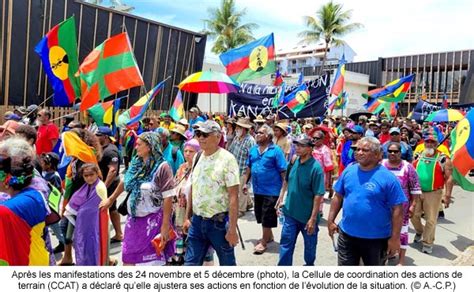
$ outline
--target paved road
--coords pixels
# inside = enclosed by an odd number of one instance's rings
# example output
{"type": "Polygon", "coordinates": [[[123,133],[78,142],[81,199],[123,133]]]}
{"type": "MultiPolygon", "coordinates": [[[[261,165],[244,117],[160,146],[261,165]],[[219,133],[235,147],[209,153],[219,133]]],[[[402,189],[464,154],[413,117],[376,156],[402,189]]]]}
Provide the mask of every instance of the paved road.
{"type": "MultiPolygon", "coordinates": [[[[420,252],[421,244],[411,243],[407,252],[406,265],[415,266],[435,266],[448,265],[468,247],[474,245],[474,194],[455,187],[453,191],[454,202],[445,212],[445,218],[438,221],[435,244],[431,256],[420,252]]],[[[246,249],[242,250],[240,244],[236,249],[236,256],[238,265],[247,266],[269,266],[276,265],[278,260],[279,244],[278,244],[281,232],[280,226],[274,230],[275,242],[268,245],[267,252],[261,255],[253,255],[253,248],[261,234],[261,228],[256,222],[252,211],[248,211],[245,216],[239,219],[239,223],[246,249]]],[[[320,231],[318,237],[317,256],[316,265],[323,266],[333,266],[337,264],[337,255],[333,250],[331,240],[327,234],[326,221],[329,210],[329,200],[324,201],[324,216],[319,225],[320,231]]],[[[294,265],[303,265],[303,239],[299,236],[294,255],[294,265]]],[[[111,255],[121,261],[121,244],[112,244],[111,249],[111,255]]],[[[410,242],[414,240],[414,229],[410,226],[410,242]]],[[[58,243],[52,235],[54,247],[58,243]]],[[[123,200],[126,194],[122,194],[119,200],[123,200]]],[[[395,265],[395,262],[390,261],[388,265],[395,265]]],[[[126,219],[122,218],[122,225],[126,219]]],[[[111,237],[114,232],[111,228],[111,237]]]]}

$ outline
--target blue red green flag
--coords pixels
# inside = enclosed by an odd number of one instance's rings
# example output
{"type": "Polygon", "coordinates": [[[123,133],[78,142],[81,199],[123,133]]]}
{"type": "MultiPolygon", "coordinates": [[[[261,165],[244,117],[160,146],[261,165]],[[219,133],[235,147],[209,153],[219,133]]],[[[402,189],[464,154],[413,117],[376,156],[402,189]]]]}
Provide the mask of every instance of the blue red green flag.
{"type": "Polygon", "coordinates": [[[344,84],[345,68],[346,61],[343,54],[341,61],[340,59],[339,63],[331,88],[329,96],[328,109],[333,110],[334,110],[336,103],[339,98],[339,104],[341,104],[341,100],[343,99],[344,88],[344,84]]]}
{"type": "Polygon", "coordinates": [[[180,90],[179,90],[174,101],[172,106],[169,112],[169,114],[173,120],[178,121],[184,117],[184,107],[183,103],[182,94],[180,90]]]}
{"type": "Polygon", "coordinates": [[[415,77],[414,73],[409,75],[395,80],[380,88],[374,89],[363,95],[366,98],[370,97],[371,98],[375,98],[379,99],[383,101],[394,102],[398,102],[402,101],[405,97],[410,88],[411,83],[415,77]]]}
{"type": "Polygon", "coordinates": [[[241,82],[257,78],[269,74],[274,73],[276,70],[274,36],[272,32],[271,34],[262,38],[258,39],[238,48],[230,50],[220,55],[219,57],[221,61],[226,68],[227,75],[237,82],[241,82]]]}
{"type": "Polygon", "coordinates": [[[303,109],[310,98],[310,93],[305,82],[304,84],[299,85],[296,89],[286,96],[284,98],[284,104],[295,114],[302,110],[303,109]]]}
{"type": "Polygon", "coordinates": [[[77,52],[77,44],[75,24],[75,20],[73,16],[53,27],[39,43],[35,46],[35,52],[39,54],[43,65],[44,70],[54,91],[53,102],[54,106],[67,106],[73,103],[81,94],[80,80],[75,75],[79,67],[77,52]]]}
{"type": "Polygon", "coordinates": [[[462,189],[469,191],[474,191],[474,182],[466,177],[473,168],[474,170],[474,111],[472,108],[461,121],[457,124],[455,129],[451,133],[451,159],[453,166],[453,171],[452,176],[462,189]]]}
{"type": "Polygon", "coordinates": [[[164,87],[165,83],[169,78],[163,80],[146,94],[143,96],[128,109],[119,116],[117,126],[119,127],[123,127],[132,125],[138,122],[142,119],[151,103],[164,87]]]}

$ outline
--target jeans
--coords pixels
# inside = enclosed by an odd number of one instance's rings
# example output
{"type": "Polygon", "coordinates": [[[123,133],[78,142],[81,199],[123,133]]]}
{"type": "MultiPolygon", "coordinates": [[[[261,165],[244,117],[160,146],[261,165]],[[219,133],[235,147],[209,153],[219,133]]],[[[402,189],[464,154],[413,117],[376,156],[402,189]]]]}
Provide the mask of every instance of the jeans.
{"type": "Polygon", "coordinates": [[[313,234],[309,235],[305,229],[307,223],[302,223],[296,220],[289,216],[285,216],[281,235],[279,259],[278,266],[291,266],[293,262],[293,255],[297,239],[299,232],[301,232],[303,236],[304,242],[304,260],[306,266],[313,266],[316,258],[317,237],[319,230],[317,224],[313,234]]]}
{"type": "Polygon", "coordinates": [[[212,246],[216,252],[219,259],[220,266],[235,266],[236,264],[234,249],[227,241],[225,237],[227,231],[226,220],[219,221],[202,217],[194,214],[191,219],[191,226],[188,232],[187,241],[187,247],[184,260],[185,261],[184,265],[189,266],[202,266],[205,257],[208,252],[209,247],[212,246]]]}

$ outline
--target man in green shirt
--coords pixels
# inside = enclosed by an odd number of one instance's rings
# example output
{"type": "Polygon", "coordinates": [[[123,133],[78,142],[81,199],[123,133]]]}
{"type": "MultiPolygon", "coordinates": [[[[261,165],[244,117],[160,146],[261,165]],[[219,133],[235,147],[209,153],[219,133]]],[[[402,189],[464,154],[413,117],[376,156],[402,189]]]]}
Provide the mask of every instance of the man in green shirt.
{"type": "Polygon", "coordinates": [[[278,265],[284,266],[288,266],[292,265],[292,260],[296,242],[299,233],[302,233],[304,240],[304,256],[305,264],[309,266],[313,266],[316,258],[317,235],[319,230],[317,223],[317,216],[322,199],[325,192],[324,183],[324,174],[320,165],[312,156],[312,152],[314,144],[310,137],[305,135],[300,138],[295,140],[297,158],[288,166],[286,181],[284,184],[277,203],[284,215],[284,221],[280,243],[280,253],[278,265]],[[283,207],[281,204],[287,187],[288,192],[283,207]]]}

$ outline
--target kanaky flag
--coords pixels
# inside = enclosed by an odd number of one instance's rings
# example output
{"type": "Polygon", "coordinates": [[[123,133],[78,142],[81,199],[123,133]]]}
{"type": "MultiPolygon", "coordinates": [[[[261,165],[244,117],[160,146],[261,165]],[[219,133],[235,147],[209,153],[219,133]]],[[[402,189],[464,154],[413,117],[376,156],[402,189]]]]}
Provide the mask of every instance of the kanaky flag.
{"type": "Polygon", "coordinates": [[[269,74],[274,73],[276,69],[274,39],[273,33],[267,36],[251,42],[238,48],[230,50],[220,55],[219,57],[221,61],[226,68],[227,75],[237,82],[241,82],[257,78],[269,74]]]}
{"type": "Polygon", "coordinates": [[[339,63],[330,92],[329,96],[329,100],[328,107],[331,111],[334,110],[336,103],[338,99],[343,99],[344,87],[345,66],[346,62],[343,54],[341,61],[340,59],[339,63]]]}
{"type": "Polygon", "coordinates": [[[169,112],[169,114],[174,121],[178,121],[184,117],[184,108],[182,96],[181,91],[179,90],[174,101],[172,106],[169,112]]]}
{"type": "Polygon", "coordinates": [[[471,109],[464,118],[457,124],[455,129],[451,133],[451,158],[453,166],[453,170],[452,175],[454,179],[462,189],[469,191],[474,191],[474,183],[467,178],[466,177],[469,173],[471,169],[474,169],[474,110],[471,109]]]}
{"type": "Polygon", "coordinates": [[[410,75],[394,80],[383,87],[374,89],[368,92],[368,94],[363,94],[364,97],[376,98],[383,101],[394,102],[398,102],[402,101],[405,97],[410,88],[411,82],[413,81],[415,74],[410,74],[410,75]]]}
{"type": "Polygon", "coordinates": [[[107,97],[124,90],[134,87],[144,85],[143,80],[134,56],[127,33],[124,32],[109,38],[91,52],[86,58],[79,68],[82,91],[80,110],[83,111],[91,107],[107,97]]]}
{"type": "Polygon", "coordinates": [[[129,126],[138,122],[142,119],[146,112],[150,104],[163,88],[167,79],[162,81],[136,102],[127,110],[121,114],[118,119],[117,126],[122,127],[129,126]]]}
{"type": "Polygon", "coordinates": [[[305,83],[304,83],[300,85],[294,90],[289,94],[284,97],[284,102],[291,111],[295,114],[302,110],[303,109],[310,98],[310,93],[305,83]]]}
{"type": "Polygon", "coordinates": [[[51,84],[54,91],[53,104],[56,106],[67,106],[73,103],[77,97],[81,95],[80,79],[75,75],[79,67],[77,52],[77,43],[74,17],[71,17],[61,23],[53,27],[39,43],[35,46],[35,52],[39,54],[46,74],[51,84]]]}

